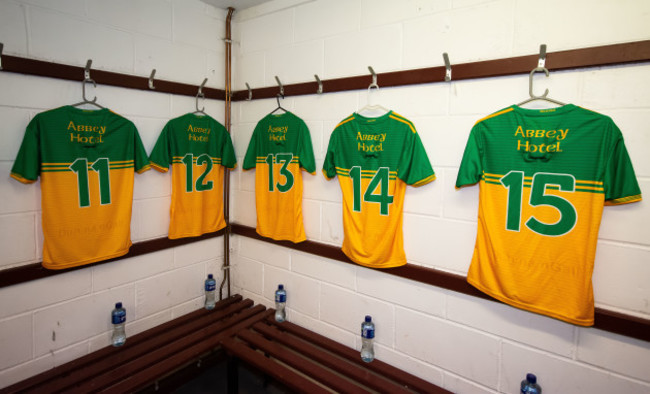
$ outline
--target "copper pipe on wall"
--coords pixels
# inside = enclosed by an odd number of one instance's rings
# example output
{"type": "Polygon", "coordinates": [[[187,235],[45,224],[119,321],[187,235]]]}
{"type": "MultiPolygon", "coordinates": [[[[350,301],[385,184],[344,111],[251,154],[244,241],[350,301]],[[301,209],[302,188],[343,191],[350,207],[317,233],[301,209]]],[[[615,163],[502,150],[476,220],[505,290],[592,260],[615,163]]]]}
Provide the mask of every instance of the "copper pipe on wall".
{"type": "MultiPolygon", "coordinates": [[[[226,226],[224,236],[224,261],[223,268],[224,274],[219,291],[219,300],[223,299],[223,289],[226,282],[228,283],[227,290],[227,297],[231,297],[230,266],[230,236],[231,230],[229,217],[230,203],[230,170],[225,168],[223,191],[224,209],[224,217],[226,222],[226,226]]],[[[232,43],[231,24],[232,16],[235,10],[233,7],[229,7],[226,21],[225,50],[225,112],[224,125],[229,134],[231,130],[231,106],[232,90],[231,81],[232,73],[231,69],[232,63],[232,43]]]]}

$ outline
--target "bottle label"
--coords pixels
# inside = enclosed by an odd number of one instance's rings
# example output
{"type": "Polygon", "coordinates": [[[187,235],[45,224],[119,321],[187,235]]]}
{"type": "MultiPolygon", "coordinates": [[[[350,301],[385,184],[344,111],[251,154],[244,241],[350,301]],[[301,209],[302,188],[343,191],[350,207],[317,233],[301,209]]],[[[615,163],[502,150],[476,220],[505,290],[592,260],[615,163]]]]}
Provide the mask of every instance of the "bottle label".
{"type": "Polygon", "coordinates": [[[275,297],[275,302],[286,302],[286,294],[277,294],[276,292],[275,297]]]}
{"type": "Polygon", "coordinates": [[[362,329],[362,337],[365,338],[369,339],[373,339],[375,335],[375,331],[374,328],[368,327],[366,327],[362,329]]]}
{"type": "Polygon", "coordinates": [[[211,283],[209,282],[205,284],[205,291],[215,291],[216,287],[216,283],[211,283]]]}
{"type": "Polygon", "coordinates": [[[126,318],[126,313],[115,313],[117,314],[112,314],[112,324],[121,324],[125,322],[126,318]]]}

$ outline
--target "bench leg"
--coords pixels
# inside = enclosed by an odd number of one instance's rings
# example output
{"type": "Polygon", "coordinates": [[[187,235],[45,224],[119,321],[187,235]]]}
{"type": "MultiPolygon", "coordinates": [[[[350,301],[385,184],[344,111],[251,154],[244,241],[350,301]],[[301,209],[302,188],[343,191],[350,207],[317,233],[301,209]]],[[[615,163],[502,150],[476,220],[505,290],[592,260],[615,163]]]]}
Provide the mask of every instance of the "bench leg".
{"type": "Polygon", "coordinates": [[[228,390],[227,388],[229,394],[238,394],[239,390],[238,368],[239,360],[234,356],[229,356],[227,364],[227,384],[228,390]]]}

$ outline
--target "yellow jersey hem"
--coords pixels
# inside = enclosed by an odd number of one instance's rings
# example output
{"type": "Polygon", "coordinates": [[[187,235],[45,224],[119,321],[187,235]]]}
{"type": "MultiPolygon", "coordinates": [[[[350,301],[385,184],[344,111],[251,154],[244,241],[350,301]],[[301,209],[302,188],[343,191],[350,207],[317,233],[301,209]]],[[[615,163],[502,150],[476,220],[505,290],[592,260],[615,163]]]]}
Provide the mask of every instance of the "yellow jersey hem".
{"type": "Polygon", "coordinates": [[[468,283],[482,292],[504,303],[515,307],[524,310],[560,320],[569,323],[581,326],[593,326],[594,322],[593,318],[585,320],[576,319],[550,311],[527,304],[515,301],[507,298],[501,295],[499,295],[491,291],[479,284],[468,278],[467,279],[468,283]]]}
{"type": "Polygon", "coordinates": [[[354,258],[343,248],[342,249],[343,253],[352,261],[357,264],[366,267],[370,268],[381,269],[394,268],[406,265],[407,263],[406,259],[400,261],[383,264],[366,263],[354,258]]]}
{"type": "Polygon", "coordinates": [[[256,228],[256,232],[260,235],[264,237],[278,241],[289,241],[294,243],[298,243],[302,242],[306,240],[306,236],[302,236],[295,238],[295,237],[280,235],[276,236],[268,235],[262,232],[256,228]]]}

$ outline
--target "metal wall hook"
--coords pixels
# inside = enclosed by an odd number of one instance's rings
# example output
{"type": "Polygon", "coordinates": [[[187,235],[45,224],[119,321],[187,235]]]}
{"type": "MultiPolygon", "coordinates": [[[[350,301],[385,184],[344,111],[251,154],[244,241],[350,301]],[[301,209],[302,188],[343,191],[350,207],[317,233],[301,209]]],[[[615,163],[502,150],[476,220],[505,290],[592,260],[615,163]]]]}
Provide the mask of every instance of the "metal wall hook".
{"type": "Polygon", "coordinates": [[[156,73],[156,69],[153,69],[151,73],[148,81],[148,85],[149,89],[154,90],[155,90],[154,81],[154,77],[156,73]]]}
{"type": "Polygon", "coordinates": [[[279,94],[284,98],[284,89],[283,85],[279,79],[277,75],[276,74],[275,78],[279,86],[280,90],[279,94]]]}
{"type": "Polygon", "coordinates": [[[547,48],[546,44],[541,44],[540,47],[540,52],[538,62],[538,68],[545,68],[546,54],[546,48],[547,48]]]}
{"type": "Polygon", "coordinates": [[[252,99],[252,91],[248,83],[246,82],[245,84],[247,88],[248,92],[248,98],[247,96],[246,101],[251,101],[252,99]]]}
{"type": "Polygon", "coordinates": [[[443,58],[445,66],[446,71],[445,76],[445,81],[451,81],[452,77],[452,73],[451,66],[448,54],[447,52],[443,53],[443,58]]]}
{"type": "Polygon", "coordinates": [[[92,59],[88,59],[84,70],[84,79],[86,80],[90,79],[90,70],[92,63],[92,59]]]}
{"type": "Polygon", "coordinates": [[[323,92],[323,86],[322,82],[317,74],[314,74],[314,76],[318,84],[317,94],[322,94],[323,92]]]}
{"type": "Polygon", "coordinates": [[[368,70],[369,70],[372,76],[372,81],[368,88],[369,90],[374,87],[375,88],[379,89],[379,87],[377,81],[377,75],[374,70],[371,66],[368,66],[368,70]]]}
{"type": "Polygon", "coordinates": [[[2,70],[2,54],[4,45],[1,41],[0,43],[0,70],[2,70]]]}
{"type": "Polygon", "coordinates": [[[205,96],[203,92],[203,88],[205,85],[208,79],[209,78],[205,78],[199,87],[198,92],[196,96],[196,111],[199,112],[204,112],[205,107],[199,109],[198,103],[199,101],[199,97],[205,99],[205,96]]]}

